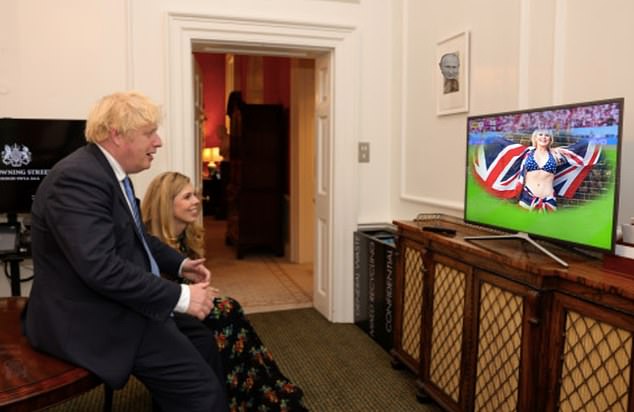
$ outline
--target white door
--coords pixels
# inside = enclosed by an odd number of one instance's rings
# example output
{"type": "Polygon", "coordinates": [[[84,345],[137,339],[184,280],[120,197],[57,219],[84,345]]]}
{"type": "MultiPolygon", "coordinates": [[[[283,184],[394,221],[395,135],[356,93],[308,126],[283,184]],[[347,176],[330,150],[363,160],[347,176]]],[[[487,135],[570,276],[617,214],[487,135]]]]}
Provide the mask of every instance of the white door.
{"type": "Polygon", "coordinates": [[[202,153],[202,149],[205,145],[204,134],[204,122],[205,116],[203,100],[203,80],[202,69],[192,54],[191,58],[194,71],[193,74],[194,109],[195,139],[195,164],[200,165],[196,169],[193,178],[195,187],[202,191],[202,181],[204,174],[202,170],[203,165],[201,153],[202,153]]]}
{"type": "Polygon", "coordinates": [[[315,66],[315,158],[315,245],[313,277],[313,303],[315,308],[328,319],[332,319],[332,254],[330,249],[332,242],[331,213],[331,203],[332,177],[330,173],[331,169],[332,127],[332,107],[331,52],[316,58],[315,66]]]}

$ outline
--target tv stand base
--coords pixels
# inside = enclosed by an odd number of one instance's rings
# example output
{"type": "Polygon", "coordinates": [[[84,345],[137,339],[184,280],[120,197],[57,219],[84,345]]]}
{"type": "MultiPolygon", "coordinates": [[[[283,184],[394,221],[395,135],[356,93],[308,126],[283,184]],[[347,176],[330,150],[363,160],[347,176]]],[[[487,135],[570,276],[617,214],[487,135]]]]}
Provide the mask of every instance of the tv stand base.
{"type": "Polygon", "coordinates": [[[518,239],[523,240],[529,243],[546,255],[557,262],[564,267],[568,268],[570,266],[566,262],[539,244],[534,240],[526,233],[522,232],[515,233],[517,234],[495,235],[464,236],[464,240],[481,240],[504,239],[518,239]]]}

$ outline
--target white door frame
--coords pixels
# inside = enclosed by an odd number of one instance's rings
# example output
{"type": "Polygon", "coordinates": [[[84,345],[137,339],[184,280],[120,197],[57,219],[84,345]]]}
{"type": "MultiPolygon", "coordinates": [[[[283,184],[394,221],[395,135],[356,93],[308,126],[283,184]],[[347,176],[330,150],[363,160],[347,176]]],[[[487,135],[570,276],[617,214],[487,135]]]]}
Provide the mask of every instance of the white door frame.
{"type": "Polygon", "coordinates": [[[194,136],[192,75],[193,71],[191,60],[192,44],[197,41],[209,41],[226,44],[259,46],[259,45],[328,51],[332,53],[333,104],[332,143],[330,148],[332,197],[330,207],[330,238],[327,247],[329,251],[330,261],[326,269],[331,279],[331,306],[325,316],[333,322],[353,322],[353,250],[352,237],[357,221],[358,194],[356,190],[357,170],[355,151],[359,128],[358,109],[360,44],[356,28],[349,26],[310,24],[303,22],[234,18],[173,13],[167,13],[167,52],[166,129],[169,134],[165,145],[169,154],[169,167],[195,177],[197,143],[194,136]]]}

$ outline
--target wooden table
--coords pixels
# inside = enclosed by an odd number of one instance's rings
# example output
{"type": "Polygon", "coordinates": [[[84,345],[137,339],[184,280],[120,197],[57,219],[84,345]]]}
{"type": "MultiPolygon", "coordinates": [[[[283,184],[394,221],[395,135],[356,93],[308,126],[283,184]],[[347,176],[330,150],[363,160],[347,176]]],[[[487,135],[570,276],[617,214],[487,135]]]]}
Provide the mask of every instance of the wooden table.
{"type": "Polygon", "coordinates": [[[100,379],[85,369],[81,368],[34,350],[21,332],[20,314],[27,300],[23,297],[0,298],[0,411],[31,411],[49,406],[80,394],[93,388],[102,383],[100,379]]]}

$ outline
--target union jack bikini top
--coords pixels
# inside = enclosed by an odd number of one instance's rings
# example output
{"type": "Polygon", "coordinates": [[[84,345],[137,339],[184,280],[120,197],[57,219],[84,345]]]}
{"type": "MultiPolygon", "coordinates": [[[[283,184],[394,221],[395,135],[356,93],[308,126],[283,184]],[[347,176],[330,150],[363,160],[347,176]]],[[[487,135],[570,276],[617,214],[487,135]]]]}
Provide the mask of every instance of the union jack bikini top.
{"type": "Polygon", "coordinates": [[[525,168],[527,172],[537,170],[542,170],[549,173],[554,174],[556,173],[557,165],[556,161],[553,155],[549,151],[548,159],[544,165],[540,167],[534,158],[535,151],[531,150],[528,154],[526,159],[525,168]]]}

